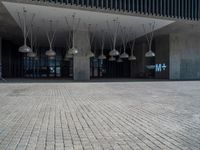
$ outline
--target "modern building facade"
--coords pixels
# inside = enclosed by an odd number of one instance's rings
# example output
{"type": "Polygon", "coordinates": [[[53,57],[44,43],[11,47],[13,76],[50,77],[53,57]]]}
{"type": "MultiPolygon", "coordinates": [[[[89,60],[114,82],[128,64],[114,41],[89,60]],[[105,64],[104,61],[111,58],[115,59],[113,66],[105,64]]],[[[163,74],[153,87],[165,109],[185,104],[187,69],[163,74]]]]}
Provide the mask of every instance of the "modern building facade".
{"type": "Polygon", "coordinates": [[[11,0],[0,0],[0,7],[0,75],[4,78],[62,78],[78,80],[89,80],[93,78],[128,78],[135,79],[139,78],[156,79],[183,80],[193,80],[200,79],[200,26],[199,22],[200,16],[200,0],[11,0]],[[27,45],[27,47],[22,47],[22,45],[27,45]]]}

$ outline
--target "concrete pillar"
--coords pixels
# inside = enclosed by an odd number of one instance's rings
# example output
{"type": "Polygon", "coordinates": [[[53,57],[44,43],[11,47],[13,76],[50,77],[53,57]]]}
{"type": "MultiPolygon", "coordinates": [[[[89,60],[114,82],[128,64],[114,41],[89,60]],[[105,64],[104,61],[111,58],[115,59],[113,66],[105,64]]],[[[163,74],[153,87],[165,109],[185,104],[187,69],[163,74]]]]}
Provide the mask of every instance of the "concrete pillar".
{"type": "Polygon", "coordinates": [[[0,36],[0,80],[2,77],[2,38],[0,36]]]}
{"type": "Polygon", "coordinates": [[[196,33],[192,33],[194,34],[171,34],[170,37],[170,79],[175,80],[177,80],[200,79],[200,36],[196,33]]]}
{"type": "Polygon", "coordinates": [[[90,60],[89,55],[88,57],[91,48],[90,46],[90,42],[88,32],[82,31],[78,31],[80,32],[76,32],[76,34],[74,36],[75,43],[75,47],[78,48],[79,51],[78,54],[74,56],[73,63],[73,75],[74,80],[79,81],[85,81],[90,80],[90,60]]]}
{"type": "Polygon", "coordinates": [[[160,35],[162,36],[157,36],[155,39],[155,52],[156,50],[155,64],[165,64],[166,66],[167,67],[163,70],[159,72],[156,72],[155,74],[155,78],[158,79],[169,79],[169,35],[160,35]]]}

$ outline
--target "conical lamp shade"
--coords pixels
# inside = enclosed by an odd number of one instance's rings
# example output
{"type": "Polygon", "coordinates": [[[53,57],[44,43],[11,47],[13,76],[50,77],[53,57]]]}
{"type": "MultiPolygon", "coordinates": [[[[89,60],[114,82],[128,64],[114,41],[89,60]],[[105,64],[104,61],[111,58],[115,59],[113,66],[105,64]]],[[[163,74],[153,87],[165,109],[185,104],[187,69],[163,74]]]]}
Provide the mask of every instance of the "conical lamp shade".
{"type": "Polygon", "coordinates": [[[73,47],[69,49],[68,54],[74,55],[78,53],[78,49],[77,49],[73,47]]]}
{"type": "Polygon", "coordinates": [[[34,52],[31,52],[27,54],[28,57],[33,58],[37,56],[38,55],[34,52]]]}
{"type": "Polygon", "coordinates": [[[32,49],[30,47],[25,44],[26,45],[21,46],[18,51],[22,53],[28,53],[32,52],[32,49]]]}
{"type": "Polygon", "coordinates": [[[119,52],[115,49],[114,49],[110,51],[109,54],[111,56],[118,56],[119,54],[119,52]]]}
{"type": "Polygon", "coordinates": [[[54,57],[56,54],[56,52],[51,49],[47,51],[46,50],[46,54],[45,52],[46,56],[50,57],[54,57]]]}
{"type": "Polygon", "coordinates": [[[145,57],[155,57],[155,53],[151,50],[149,50],[145,55],[145,57]]]}
{"type": "Polygon", "coordinates": [[[88,56],[91,58],[91,57],[95,57],[94,53],[91,51],[90,52],[88,56]]]}
{"type": "Polygon", "coordinates": [[[130,56],[128,54],[124,52],[124,54],[123,52],[120,56],[120,58],[128,58],[130,56]]]}
{"type": "Polygon", "coordinates": [[[129,57],[129,61],[133,61],[137,59],[136,58],[134,55],[132,55],[129,57]]]}
{"type": "Polygon", "coordinates": [[[97,58],[101,60],[107,59],[106,58],[106,56],[102,54],[97,58]]]}

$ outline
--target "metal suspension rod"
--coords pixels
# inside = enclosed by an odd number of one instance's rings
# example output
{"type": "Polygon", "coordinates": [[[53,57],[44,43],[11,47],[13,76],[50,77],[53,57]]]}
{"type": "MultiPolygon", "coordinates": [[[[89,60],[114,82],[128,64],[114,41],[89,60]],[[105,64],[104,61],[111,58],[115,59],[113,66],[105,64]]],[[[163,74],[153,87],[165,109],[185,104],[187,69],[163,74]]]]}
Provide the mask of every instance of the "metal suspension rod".
{"type": "Polygon", "coordinates": [[[70,25],[70,24],[67,17],[65,17],[66,22],[68,27],[72,32],[72,48],[74,45],[74,32],[75,34],[78,30],[80,23],[81,19],[79,17],[77,24],[75,24],[75,18],[76,20],[75,15],[76,15],[75,12],[72,16],[72,25],[70,25]]]}
{"type": "Polygon", "coordinates": [[[117,19],[114,19],[113,22],[113,28],[111,28],[109,23],[108,20],[106,21],[108,29],[108,30],[114,32],[112,34],[112,38],[111,38],[113,43],[113,47],[115,50],[116,45],[117,37],[119,29],[120,24],[121,23],[117,22],[118,17],[117,19]]]}
{"type": "Polygon", "coordinates": [[[128,40],[127,30],[126,27],[121,27],[121,29],[122,37],[121,35],[123,47],[124,53],[126,50],[126,48],[128,40]]]}
{"type": "Polygon", "coordinates": [[[101,54],[103,54],[103,52],[105,44],[105,34],[104,30],[100,31],[102,32],[102,36],[101,45],[101,54]]]}
{"type": "Polygon", "coordinates": [[[27,35],[26,30],[26,12],[25,7],[23,11],[24,11],[24,18],[23,27],[24,35],[23,33],[24,37],[24,44],[26,44],[27,40],[26,42],[27,38],[26,40],[27,36],[25,35],[27,35]]]}
{"type": "MultiPolygon", "coordinates": [[[[115,44],[113,46],[115,50],[117,38],[120,24],[119,22],[116,22],[116,26],[114,36],[114,40],[113,44],[115,44]]],[[[114,21],[114,23],[115,23],[115,22],[114,21]]]]}
{"type": "Polygon", "coordinates": [[[143,23],[143,29],[145,33],[145,34],[148,44],[150,50],[151,48],[154,35],[155,23],[156,22],[152,23],[149,24],[150,28],[150,33],[149,34],[147,33],[145,25],[143,23]]]}
{"type": "Polygon", "coordinates": [[[50,27],[49,31],[46,31],[46,35],[49,43],[50,49],[52,49],[53,41],[54,43],[55,35],[57,30],[56,28],[53,32],[53,21],[51,20],[49,21],[50,27]],[[51,34],[52,34],[52,35],[51,36],[51,34]]]}

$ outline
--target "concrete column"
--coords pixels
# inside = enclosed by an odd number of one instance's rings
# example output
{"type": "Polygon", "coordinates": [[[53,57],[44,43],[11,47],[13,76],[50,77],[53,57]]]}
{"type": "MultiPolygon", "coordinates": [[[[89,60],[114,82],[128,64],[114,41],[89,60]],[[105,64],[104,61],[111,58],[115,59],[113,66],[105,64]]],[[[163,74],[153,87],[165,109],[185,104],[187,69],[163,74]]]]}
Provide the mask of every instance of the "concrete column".
{"type": "Polygon", "coordinates": [[[2,38],[0,36],[0,80],[2,77],[2,38]]]}
{"type": "Polygon", "coordinates": [[[88,57],[91,48],[90,46],[90,42],[88,32],[82,31],[78,31],[74,36],[75,43],[75,47],[78,48],[79,51],[77,55],[74,56],[73,63],[73,72],[74,80],[79,81],[85,81],[90,80],[90,60],[89,55],[88,57]]]}
{"type": "Polygon", "coordinates": [[[177,80],[200,79],[200,37],[198,34],[194,33],[192,34],[171,34],[170,37],[170,79],[175,80],[177,80]]]}

